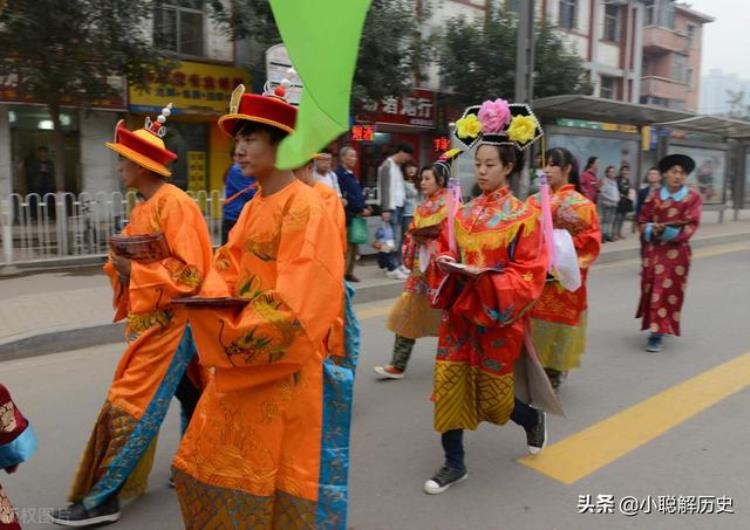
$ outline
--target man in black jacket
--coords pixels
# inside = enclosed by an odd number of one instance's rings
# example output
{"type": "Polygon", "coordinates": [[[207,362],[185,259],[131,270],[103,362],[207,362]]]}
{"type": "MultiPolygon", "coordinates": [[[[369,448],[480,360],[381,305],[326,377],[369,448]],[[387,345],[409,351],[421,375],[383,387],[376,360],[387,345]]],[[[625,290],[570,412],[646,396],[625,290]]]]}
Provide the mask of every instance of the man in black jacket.
{"type": "MultiPolygon", "coordinates": [[[[371,209],[366,206],[362,189],[354,173],[357,161],[357,154],[355,149],[350,146],[344,146],[340,152],[340,164],[336,170],[340,190],[345,206],[346,224],[349,228],[354,217],[368,217],[371,213],[371,209]]],[[[356,282],[360,281],[353,273],[359,246],[348,242],[346,258],[345,279],[350,282],[356,282]]]]}

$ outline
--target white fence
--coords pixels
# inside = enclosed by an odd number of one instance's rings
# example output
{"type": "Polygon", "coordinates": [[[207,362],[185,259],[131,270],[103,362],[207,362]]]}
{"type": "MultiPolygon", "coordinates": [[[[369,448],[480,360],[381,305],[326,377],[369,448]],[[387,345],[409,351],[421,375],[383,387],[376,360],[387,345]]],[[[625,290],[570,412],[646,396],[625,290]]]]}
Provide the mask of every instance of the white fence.
{"type": "MultiPolygon", "coordinates": [[[[108,253],[108,237],[119,232],[127,223],[131,212],[138,200],[135,192],[116,193],[82,193],[78,195],[70,193],[49,194],[42,196],[38,194],[21,195],[13,194],[0,198],[0,239],[2,243],[2,253],[0,257],[0,265],[5,265],[84,256],[103,256],[108,253]]],[[[222,196],[221,191],[189,193],[203,211],[214,245],[219,244],[221,235],[221,218],[222,196]]]]}

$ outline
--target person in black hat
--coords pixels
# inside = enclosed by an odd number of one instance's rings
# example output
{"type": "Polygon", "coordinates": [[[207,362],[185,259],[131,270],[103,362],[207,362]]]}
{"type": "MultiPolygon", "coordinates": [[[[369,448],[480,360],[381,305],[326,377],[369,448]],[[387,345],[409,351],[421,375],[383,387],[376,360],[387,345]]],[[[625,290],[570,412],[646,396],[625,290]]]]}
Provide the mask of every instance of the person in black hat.
{"type": "Polygon", "coordinates": [[[702,200],[699,194],[685,185],[686,178],[695,168],[695,162],[688,155],[672,154],[659,161],[659,169],[663,176],[664,185],[648,197],[644,203],[638,218],[644,243],[643,262],[641,285],[641,297],[636,318],[642,318],[642,329],[651,331],[646,350],[650,352],[659,352],[663,349],[662,339],[665,334],[680,336],[680,317],[686,287],[691,255],[689,240],[694,234],[698,226],[702,208],[702,200]]]}

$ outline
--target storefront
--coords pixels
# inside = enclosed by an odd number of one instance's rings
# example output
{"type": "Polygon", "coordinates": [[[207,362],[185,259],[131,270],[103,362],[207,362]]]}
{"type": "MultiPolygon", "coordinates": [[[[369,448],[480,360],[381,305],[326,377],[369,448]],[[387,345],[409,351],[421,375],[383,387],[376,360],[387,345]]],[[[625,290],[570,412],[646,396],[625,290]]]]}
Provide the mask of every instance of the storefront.
{"type": "Polygon", "coordinates": [[[168,78],[151,84],[149,92],[140,91],[131,86],[129,90],[129,109],[128,126],[133,128],[142,127],[146,116],[156,116],[164,106],[171,102],[174,108],[168,123],[168,133],[165,139],[168,148],[177,153],[178,159],[173,165],[173,183],[184,189],[194,191],[222,189],[224,176],[231,163],[231,140],[218,129],[217,118],[227,111],[232,91],[239,84],[251,85],[248,72],[239,68],[214,64],[191,62],[182,62],[168,78]]]}
{"type": "MultiPolygon", "coordinates": [[[[23,93],[13,75],[0,80],[0,176],[0,193],[45,193],[55,191],[55,165],[58,159],[54,139],[53,122],[46,105],[23,93]]],[[[102,148],[101,141],[110,139],[118,113],[126,110],[124,81],[115,77],[110,82],[121,90],[113,97],[94,102],[92,110],[85,111],[73,106],[63,106],[60,116],[61,128],[63,136],[63,155],[64,191],[74,193],[102,189],[97,183],[98,179],[111,181],[114,176],[110,155],[102,148]],[[107,168],[104,175],[101,168],[107,168]]]]}
{"type": "Polygon", "coordinates": [[[351,136],[351,144],[358,150],[358,174],[363,187],[372,189],[377,187],[377,170],[384,160],[391,155],[399,144],[410,145],[414,151],[414,162],[420,166],[432,162],[436,158],[434,140],[438,137],[436,129],[437,123],[436,93],[428,90],[417,89],[407,97],[392,96],[373,102],[361,113],[356,116],[351,136]]]}

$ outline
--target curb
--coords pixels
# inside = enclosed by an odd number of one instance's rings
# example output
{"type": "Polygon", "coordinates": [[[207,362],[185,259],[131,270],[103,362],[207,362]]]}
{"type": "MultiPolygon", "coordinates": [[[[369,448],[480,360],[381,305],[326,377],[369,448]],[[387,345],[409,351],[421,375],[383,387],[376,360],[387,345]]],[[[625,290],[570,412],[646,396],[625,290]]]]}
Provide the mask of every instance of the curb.
{"type": "MultiPolygon", "coordinates": [[[[0,361],[25,358],[114,343],[123,341],[124,328],[122,323],[92,326],[83,328],[45,333],[11,342],[0,344],[0,361]]],[[[355,305],[397,298],[402,291],[403,282],[392,281],[381,284],[356,288],[355,305]]],[[[697,249],[750,240],[750,232],[700,238],[691,242],[692,249],[697,249]]],[[[603,252],[596,263],[604,264],[640,258],[640,247],[603,252]]]]}

